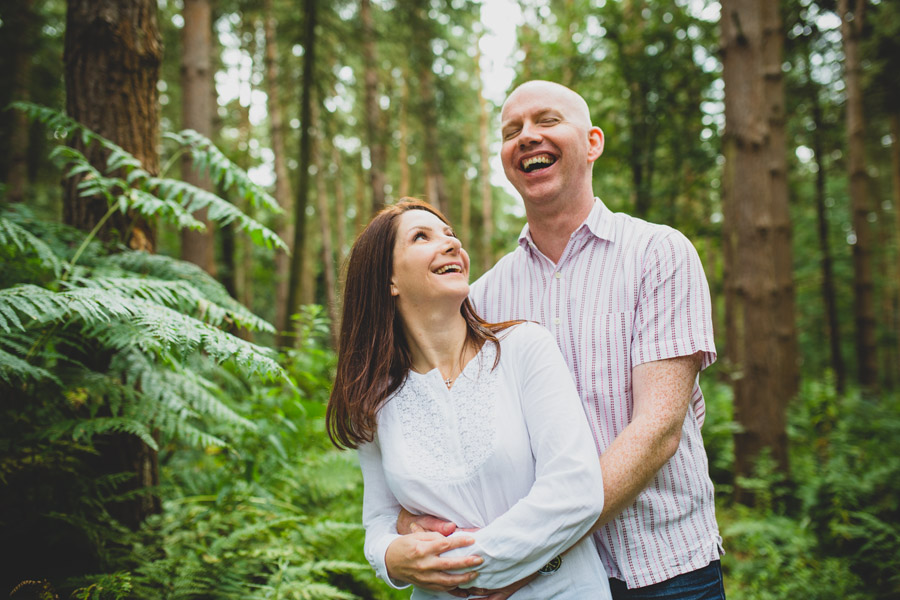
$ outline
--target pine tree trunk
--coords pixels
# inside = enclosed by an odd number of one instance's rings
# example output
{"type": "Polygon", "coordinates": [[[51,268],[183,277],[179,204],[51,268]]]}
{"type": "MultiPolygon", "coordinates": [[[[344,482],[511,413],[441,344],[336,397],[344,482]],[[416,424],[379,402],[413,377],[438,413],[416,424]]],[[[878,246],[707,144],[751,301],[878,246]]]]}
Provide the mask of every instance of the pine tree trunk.
{"type": "MultiPolygon", "coordinates": [[[[737,476],[752,476],[757,459],[764,450],[769,451],[781,470],[787,470],[786,404],[793,393],[778,362],[787,356],[777,319],[782,294],[777,279],[779,246],[776,242],[780,225],[773,199],[771,180],[773,164],[777,164],[770,135],[770,113],[765,100],[766,89],[763,51],[764,31],[763,11],[756,0],[727,0],[722,2],[721,25],[726,124],[723,139],[726,161],[724,185],[729,237],[726,241],[730,293],[728,347],[734,358],[734,417],[743,430],[735,435],[735,468],[737,476]]],[[[738,487],[736,500],[746,503],[753,502],[752,494],[738,487]]]]}
{"type": "MultiPolygon", "coordinates": [[[[346,195],[342,177],[343,172],[342,168],[343,160],[340,150],[334,143],[331,143],[331,163],[334,167],[333,183],[334,193],[334,199],[336,219],[335,224],[335,255],[338,267],[343,264],[346,253],[347,242],[346,237],[346,222],[347,214],[346,195]]],[[[331,135],[330,140],[335,138],[331,135]]]]}
{"type": "MultiPolygon", "coordinates": [[[[13,101],[30,101],[31,66],[35,49],[35,39],[38,35],[32,0],[23,0],[18,8],[9,14],[4,25],[15,39],[11,45],[15,54],[8,59],[14,71],[13,88],[11,96],[13,101]]],[[[10,115],[10,133],[7,145],[9,154],[5,180],[6,184],[6,201],[11,202],[21,202],[25,200],[26,190],[28,183],[28,170],[27,159],[29,136],[29,124],[27,116],[21,111],[12,111],[10,115]]]]}
{"type": "Polygon", "coordinates": [[[362,24],[362,37],[364,72],[365,94],[366,130],[371,164],[369,171],[369,177],[372,194],[372,208],[373,214],[382,208],[385,204],[385,151],[381,123],[381,113],[377,96],[378,78],[377,55],[375,41],[376,36],[370,0],[360,0],[360,16],[362,24]]]}
{"type": "Polygon", "coordinates": [[[494,264],[494,251],[493,247],[494,227],[492,194],[490,174],[489,123],[490,117],[486,100],[483,94],[483,84],[481,79],[480,58],[480,49],[476,56],[476,73],[478,89],[479,113],[479,146],[480,168],[479,178],[480,183],[481,225],[481,262],[482,272],[487,272],[494,264]]]}
{"type": "MultiPolygon", "coordinates": [[[[69,115],[100,135],[114,142],[140,160],[148,172],[156,174],[159,168],[157,149],[159,123],[157,83],[162,55],[156,0],[136,0],[126,3],[109,0],[69,0],[67,8],[65,46],[66,109],[69,115]]],[[[108,436],[98,442],[100,467],[105,473],[131,472],[135,476],[119,491],[138,490],[159,484],[157,454],[137,438],[123,434],[108,436]]],[[[76,187],[81,177],[66,179],[63,216],[65,223],[84,230],[92,230],[109,210],[104,198],[80,198],[76,187]]],[[[132,248],[152,252],[155,248],[153,231],[144,220],[134,215],[115,212],[98,234],[101,239],[118,239],[132,248]]],[[[145,517],[160,510],[160,500],[151,494],[143,494],[109,507],[112,515],[129,527],[137,528],[145,517]]],[[[99,168],[105,167],[106,157],[95,145],[85,150],[80,140],[73,143],[99,168]]]]}
{"type": "MultiPolygon", "coordinates": [[[[272,0],[264,0],[265,59],[267,101],[275,180],[274,196],[283,213],[277,217],[275,232],[292,248],[294,234],[292,216],[292,201],[289,176],[285,158],[286,154],[284,136],[284,113],[280,95],[277,40],[276,33],[276,21],[272,8],[272,0]]],[[[285,322],[289,280],[289,255],[279,250],[275,257],[275,267],[276,289],[275,295],[276,311],[275,323],[281,328],[285,322]]]]}
{"type": "Polygon", "coordinates": [[[850,0],[839,0],[839,14],[842,19],[842,31],[845,59],[845,84],[847,92],[847,108],[848,162],[852,211],[852,222],[856,240],[853,247],[854,281],[854,312],[856,331],[856,347],[859,385],[873,391],[877,386],[877,349],[874,307],[874,289],[872,267],[872,240],[869,217],[872,212],[868,195],[868,179],[865,168],[865,122],[862,89],[859,42],[864,21],[865,0],[854,0],[852,10],[850,0]]]}
{"type": "Polygon", "coordinates": [[[409,131],[409,94],[408,75],[404,72],[402,87],[402,91],[398,130],[399,136],[398,160],[400,173],[399,194],[400,198],[409,196],[411,192],[411,177],[409,161],[409,146],[408,141],[409,131]]]}
{"type": "Polygon", "coordinates": [[[317,0],[304,0],[305,13],[303,71],[300,114],[301,126],[300,146],[299,179],[294,215],[294,251],[291,259],[287,306],[283,322],[279,324],[282,331],[278,341],[279,346],[291,346],[295,343],[294,326],[289,317],[299,311],[304,277],[305,240],[306,228],[306,210],[309,192],[309,173],[312,130],[314,126],[311,118],[312,94],[315,83],[314,78],[317,14],[317,0]]]}
{"type": "Polygon", "coordinates": [[[775,331],[776,339],[774,349],[778,354],[776,360],[779,368],[777,388],[785,407],[796,396],[799,385],[798,356],[793,274],[792,227],[789,208],[789,190],[787,178],[787,148],[786,137],[784,80],[782,68],[785,33],[782,25],[779,0],[766,0],[759,3],[762,13],[762,75],[764,79],[763,90],[768,128],[766,155],[772,219],[772,242],[775,260],[774,266],[775,290],[775,331]]]}
{"type": "Polygon", "coordinates": [[[894,256],[895,263],[894,268],[892,304],[889,323],[893,324],[896,342],[895,351],[895,362],[891,370],[896,374],[900,374],[900,110],[895,109],[890,118],[890,124],[892,140],[891,168],[892,172],[892,188],[893,210],[895,218],[894,227],[894,235],[896,252],[894,256]]]}
{"type": "MultiPolygon", "coordinates": [[[[816,83],[810,77],[807,83],[809,89],[814,128],[812,132],[813,151],[816,163],[815,201],[816,207],[819,245],[821,254],[822,278],[822,294],[827,326],[828,340],[831,358],[831,367],[834,374],[836,390],[842,395],[846,388],[846,368],[840,348],[840,330],[837,309],[832,255],[828,232],[828,218],[826,204],[826,167],[823,160],[825,153],[823,140],[824,122],[816,83]]],[[[807,60],[807,68],[812,64],[807,60]]]]}
{"type": "Polygon", "coordinates": [[[322,158],[324,144],[317,100],[313,103],[312,117],[318,132],[314,141],[312,156],[316,179],[316,198],[321,244],[321,265],[325,290],[326,311],[331,321],[332,347],[337,349],[339,320],[337,309],[335,263],[333,245],[333,237],[328,198],[325,172],[322,158]]]}
{"type": "MultiPolygon", "coordinates": [[[[181,81],[182,85],[182,128],[194,130],[208,138],[212,138],[212,127],[214,107],[212,60],[212,22],[210,0],[184,0],[182,15],[184,20],[181,37],[182,45],[181,81]]],[[[203,209],[194,213],[194,217],[206,224],[205,231],[182,229],[181,234],[181,258],[197,265],[215,277],[214,231],[207,215],[207,210],[203,209]]],[[[187,182],[206,190],[212,190],[209,178],[194,168],[189,153],[182,157],[182,178],[187,182]]]]}
{"type": "Polygon", "coordinates": [[[411,52],[412,62],[415,67],[419,85],[418,94],[418,114],[423,130],[423,153],[425,165],[426,191],[426,199],[449,217],[449,199],[446,193],[444,178],[441,166],[439,137],[437,125],[437,102],[435,90],[435,78],[433,68],[434,57],[431,47],[431,25],[428,15],[428,4],[423,0],[418,0],[412,11],[413,27],[420,35],[413,36],[411,52]]]}

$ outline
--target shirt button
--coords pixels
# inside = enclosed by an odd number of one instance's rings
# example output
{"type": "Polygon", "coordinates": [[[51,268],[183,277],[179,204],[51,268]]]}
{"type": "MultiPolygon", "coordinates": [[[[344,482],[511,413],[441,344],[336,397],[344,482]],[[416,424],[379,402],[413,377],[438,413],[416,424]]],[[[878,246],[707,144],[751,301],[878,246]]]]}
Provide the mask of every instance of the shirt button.
{"type": "Polygon", "coordinates": [[[555,277],[556,279],[560,279],[562,276],[561,272],[557,271],[556,273],[555,271],[555,277]]]}
{"type": "Polygon", "coordinates": [[[553,323],[556,325],[559,325],[560,323],[560,317],[559,319],[558,317],[553,319],[553,323]]]}

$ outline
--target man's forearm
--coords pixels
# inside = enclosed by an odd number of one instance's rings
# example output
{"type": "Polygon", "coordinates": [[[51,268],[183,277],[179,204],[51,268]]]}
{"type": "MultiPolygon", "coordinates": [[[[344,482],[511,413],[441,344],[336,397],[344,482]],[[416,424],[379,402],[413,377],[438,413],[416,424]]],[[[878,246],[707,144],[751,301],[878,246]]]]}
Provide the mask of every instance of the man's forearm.
{"type": "Polygon", "coordinates": [[[634,405],[633,420],[622,430],[600,458],[604,490],[604,508],[593,529],[597,530],[633,503],[642,490],[646,488],[656,474],[677,450],[695,379],[700,366],[700,354],[646,363],[635,367],[632,374],[634,405]]]}

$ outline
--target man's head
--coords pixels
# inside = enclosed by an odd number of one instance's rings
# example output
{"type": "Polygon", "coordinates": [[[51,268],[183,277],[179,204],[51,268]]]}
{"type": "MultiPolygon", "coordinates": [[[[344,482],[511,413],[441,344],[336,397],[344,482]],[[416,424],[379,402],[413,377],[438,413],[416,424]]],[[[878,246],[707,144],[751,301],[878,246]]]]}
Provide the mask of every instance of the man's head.
{"type": "Polygon", "coordinates": [[[527,209],[544,209],[581,208],[592,205],[591,171],[593,163],[603,151],[603,132],[598,128],[591,125],[589,110],[584,99],[569,88],[552,82],[536,80],[521,84],[509,95],[501,110],[502,161],[506,176],[523,197],[527,209]]]}

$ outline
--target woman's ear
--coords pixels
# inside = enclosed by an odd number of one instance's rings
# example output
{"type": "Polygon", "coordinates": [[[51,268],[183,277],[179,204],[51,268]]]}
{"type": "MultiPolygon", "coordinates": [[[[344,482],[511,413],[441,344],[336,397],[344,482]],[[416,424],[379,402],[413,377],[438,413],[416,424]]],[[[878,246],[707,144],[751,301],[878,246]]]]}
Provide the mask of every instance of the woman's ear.
{"type": "Polygon", "coordinates": [[[399,292],[396,286],[392,283],[391,282],[390,287],[391,296],[398,296],[399,292]]]}

